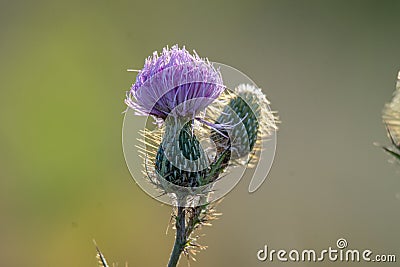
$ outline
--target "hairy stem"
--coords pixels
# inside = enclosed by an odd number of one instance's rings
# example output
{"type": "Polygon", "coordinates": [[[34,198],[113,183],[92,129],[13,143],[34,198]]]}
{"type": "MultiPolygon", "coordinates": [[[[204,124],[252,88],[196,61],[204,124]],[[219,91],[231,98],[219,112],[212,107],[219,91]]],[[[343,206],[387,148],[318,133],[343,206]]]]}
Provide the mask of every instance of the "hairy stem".
{"type": "Polygon", "coordinates": [[[204,208],[204,206],[198,206],[191,209],[191,215],[188,221],[186,229],[186,237],[188,240],[191,234],[199,224],[200,222],[200,215],[204,208]]]}
{"type": "Polygon", "coordinates": [[[177,213],[175,227],[176,225],[176,236],[174,245],[170,258],[168,265],[168,267],[176,267],[178,263],[180,256],[184,249],[187,241],[186,237],[185,222],[185,207],[182,207],[178,206],[178,210],[177,213]]]}

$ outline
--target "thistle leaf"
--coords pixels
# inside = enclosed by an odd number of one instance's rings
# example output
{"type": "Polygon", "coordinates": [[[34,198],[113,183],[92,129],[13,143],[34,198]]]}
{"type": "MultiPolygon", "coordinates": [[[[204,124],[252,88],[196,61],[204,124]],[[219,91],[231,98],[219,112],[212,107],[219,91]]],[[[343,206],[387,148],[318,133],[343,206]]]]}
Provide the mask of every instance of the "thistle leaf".
{"type": "Polygon", "coordinates": [[[400,153],[398,152],[396,152],[391,149],[387,147],[385,147],[383,146],[382,148],[391,155],[395,157],[396,159],[400,161],[400,153]]]}
{"type": "Polygon", "coordinates": [[[109,267],[109,265],[108,265],[106,260],[104,256],[98,247],[95,241],[95,240],[92,241],[94,242],[96,249],[97,253],[96,257],[98,260],[99,266],[102,267],[109,267]]]}

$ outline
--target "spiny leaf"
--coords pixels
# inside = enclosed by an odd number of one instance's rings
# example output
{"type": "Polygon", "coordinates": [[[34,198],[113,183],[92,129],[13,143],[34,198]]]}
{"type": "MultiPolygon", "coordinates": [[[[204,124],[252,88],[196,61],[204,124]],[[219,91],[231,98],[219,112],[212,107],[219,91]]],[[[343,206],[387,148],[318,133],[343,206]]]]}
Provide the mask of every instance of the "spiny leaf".
{"type": "Polygon", "coordinates": [[[106,260],[104,256],[101,252],[96,243],[94,239],[93,241],[94,243],[96,248],[97,254],[96,256],[99,262],[98,261],[99,265],[99,266],[104,267],[109,267],[109,265],[108,265],[106,260]]]}
{"type": "Polygon", "coordinates": [[[399,153],[392,150],[387,147],[382,147],[383,149],[391,155],[393,156],[398,160],[400,160],[400,155],[399,153]]]}

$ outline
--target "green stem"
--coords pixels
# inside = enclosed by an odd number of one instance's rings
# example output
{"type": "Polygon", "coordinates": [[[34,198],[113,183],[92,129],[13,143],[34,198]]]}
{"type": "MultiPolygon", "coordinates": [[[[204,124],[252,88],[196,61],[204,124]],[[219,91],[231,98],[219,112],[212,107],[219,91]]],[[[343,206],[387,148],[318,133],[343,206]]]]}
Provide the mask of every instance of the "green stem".
{"type": "Polygon", "coordinates": [[[176,267],[178,263],[180,256],[184,249],[185,245],[187,241],[186,239],[185,226],[185,207],[182,207],[178,206],[178,208],[175,226],[176,224],[176,236],[174,245],[170,258],[168,265],[168,267],[176,267]]]}

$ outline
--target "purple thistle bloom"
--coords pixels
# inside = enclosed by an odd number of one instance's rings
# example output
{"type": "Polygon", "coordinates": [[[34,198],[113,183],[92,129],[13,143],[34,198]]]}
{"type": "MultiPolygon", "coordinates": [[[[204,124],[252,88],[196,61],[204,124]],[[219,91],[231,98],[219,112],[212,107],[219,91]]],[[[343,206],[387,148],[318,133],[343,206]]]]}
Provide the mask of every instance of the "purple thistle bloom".
{"type": "Polygon", "coordinates": [[[143,69],[139,71],[135,82],[128,93],[125,102],[129,107],[135,110],[137,115],[151,115],[164,120],[170,115],[177,117],[187,117],[194,118],[198,113],[202,111],[216,99],[221,93],[225,89],[220,72],[214,68],[212,64],[205,59],[200,58],[195,52],[192,56],[184,47],[181,49],[176,45],[170,49],[164,48],[160,56],[157,52],[153,52],[153,56],[146,59],[143,69]]]}

